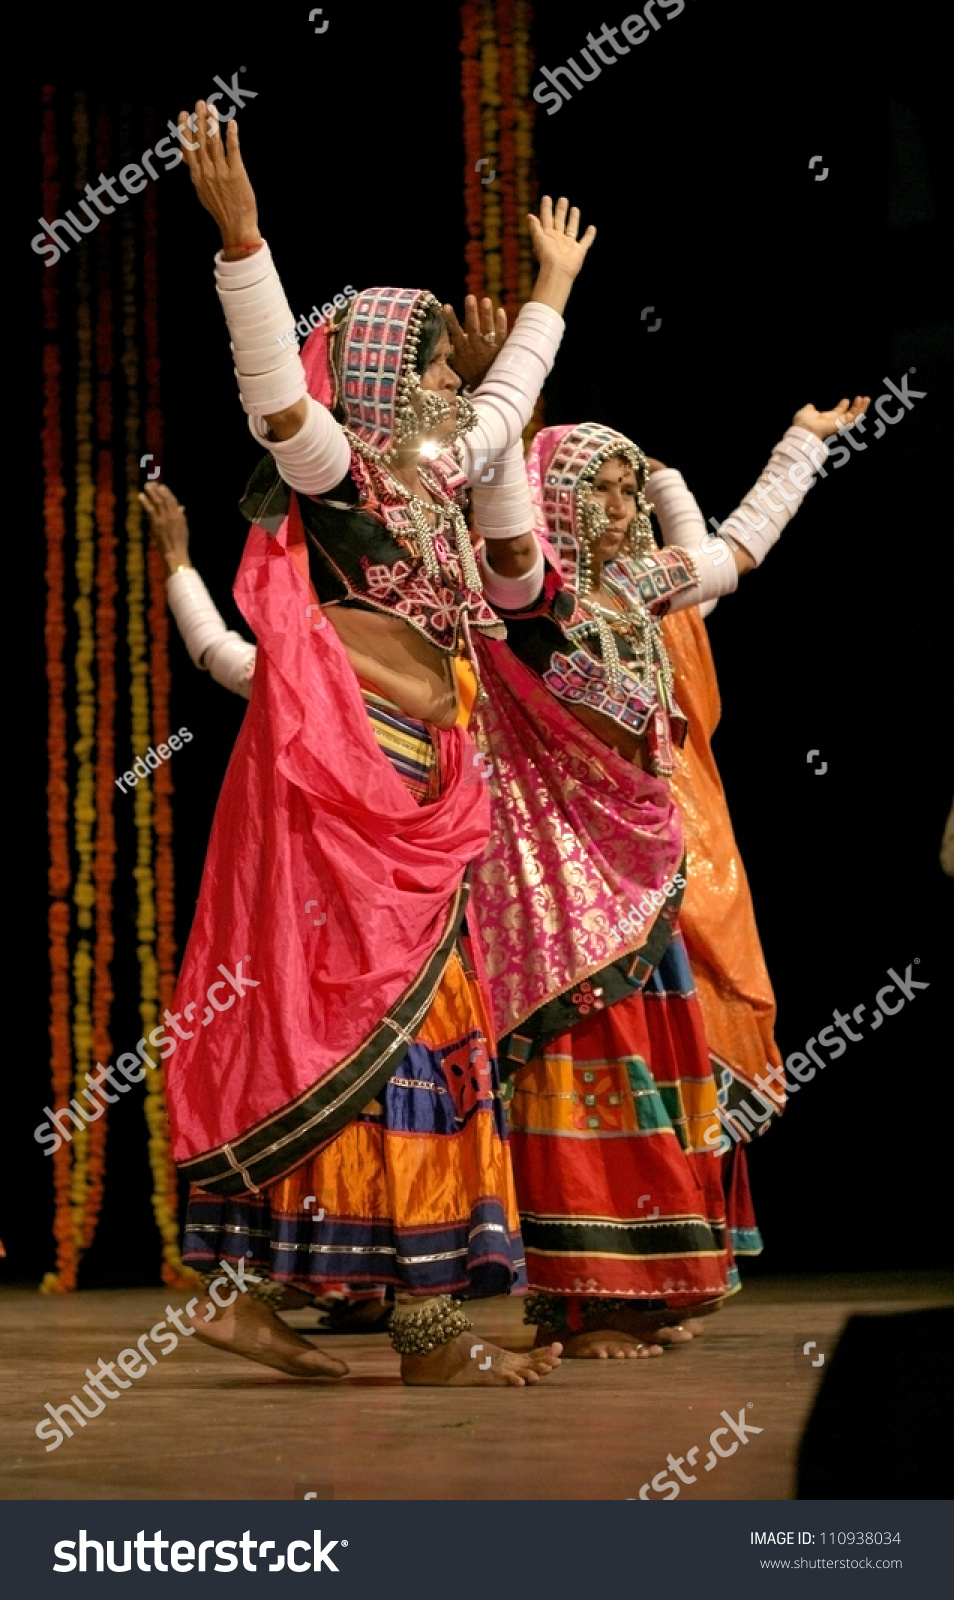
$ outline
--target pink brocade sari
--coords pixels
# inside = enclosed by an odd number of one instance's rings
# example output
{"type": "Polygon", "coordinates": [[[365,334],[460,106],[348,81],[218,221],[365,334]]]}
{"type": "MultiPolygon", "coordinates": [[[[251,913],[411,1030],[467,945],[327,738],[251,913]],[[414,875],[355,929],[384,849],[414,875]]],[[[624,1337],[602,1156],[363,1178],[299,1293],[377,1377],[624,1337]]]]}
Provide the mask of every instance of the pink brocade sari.
{"type": "MultiPolygon", "coordinates": [[[[474,874],[472,913],[478,924],[491,985],[498,1036],[506,1035],[537,1010],[621,957],[647,947],[659,919],[665,924],[673,899],[648,912],[641,930],[631,933],[614,931],[632,908],[674,882],[684,850],[679,812],[666,783],[626,761],[568,712],[506,645],[482,641],[477,645],[485,694],[472,722],[479,742],[492,757],[490,838],[474,874]]],[[[671,930],[660,925],[661,955],[671,930]]]]}

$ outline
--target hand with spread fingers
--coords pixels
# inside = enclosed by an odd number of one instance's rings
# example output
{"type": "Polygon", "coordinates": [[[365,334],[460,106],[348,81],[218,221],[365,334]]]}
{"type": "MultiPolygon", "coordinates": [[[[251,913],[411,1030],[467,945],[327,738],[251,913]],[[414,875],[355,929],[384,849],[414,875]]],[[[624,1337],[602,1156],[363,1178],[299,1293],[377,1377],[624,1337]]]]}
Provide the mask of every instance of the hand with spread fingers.
{"type": "Polygon", "coordinates": [[[248,246],[257,248],[263,242],[258,227],[257,202],[240,153],[237,118],[228,121],[225,140],[220,135],[221,122],[216,108],[199,100],[192,116],[182,110],[178,116],[183,156],[200,202],[219,225],[226,259],[232,259],[248,253],[248,246]],[[194,134],[192,140],[187,137],[189,130],[194,134]]]}
{"type": "Polygon", "coordinates": [[[476,296],[470,294],[465,298],[463,328],[458,321],[452,306],[446,303],[442,308],[453,349],[450,364],[466,384],[472,388],[478,385],[508,337],[508,322],[506,310],[501,306],[494,312],[491,299],[485,297],[478,303],[476,296]]]}
{"type": "Polygon", "coordinates": [[[549,306],[562,314],[572,286],[582,267],[586,256],[596,236],[596,228],[591,224],[580,239],[580,212],[578,207],[570,207],[566,197],[559,197],[554,209],[550,195],[541,199],[539,216],[529,215],[532,248],[541,267],[530,300],[549,306]]]}
{"type": "Polygon", "coordinates": [[[867,410],[870,404],[870,396],[858,396],[849,404],[848,398],[844,398],[832,409],[822,413],[813,405],[806,405],[796,412],[792,420],[793,425],[807,429],[823,440],[843,430],[854,426],[856,422],[867,410]]]}
{"type": "Polygon", "coordinates": [[[151,535],[162,556],[170,575],[181,567],[191,567],[189,552],[189,531],[184,508],[166,486],[157,482],[148,482],[139,497],[149,519],[151,535]]]}

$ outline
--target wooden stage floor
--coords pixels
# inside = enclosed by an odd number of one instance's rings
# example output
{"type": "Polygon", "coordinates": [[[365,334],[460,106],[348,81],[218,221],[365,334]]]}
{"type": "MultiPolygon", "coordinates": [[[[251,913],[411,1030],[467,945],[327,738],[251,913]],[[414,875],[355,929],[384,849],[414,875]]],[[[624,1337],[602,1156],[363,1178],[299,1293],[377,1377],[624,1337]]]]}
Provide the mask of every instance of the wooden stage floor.
{"type": "MultiPolygon", "coordinates": [[[[668,1452],[682,1458],[698,1444],[698,1481],[681,1489],[682,1499],[791,1499],[797,1444],[823,1369],[811,1362],[831,1350],[845,1318],[855,1312],[898,1311],[954,1302],[954,1278],[920,1272],[914,1275],[757,1279],[709,1323],[705,1336],[658,1359],[622,1362],[568,1361],[545,1384],[522,1390],[432,1390],[403,1388],[385,1336],[328,1337],[318,1341],[350,1362],[351,1378],[325,1383],[304,1382],[185,1341],[49,1455],[33,1432],[47,1400],[59,1407],[85,1380],[85,1369],[114,1359],[164,1317],[165,1305],[184,1306],[187,1292],[151,1290],[91,1291],[63,1299],[42,1297],[30,1286],[0,1290],[0,1380],[6,1442],[0,1474],[0,1498],[11,1500],[286,1500],[316,1493],[319,1499],[577,1500],[630,1498],[664,1466],[668,1452]],[[699,1471],[722,1409],[762,1429],[710,1472],[699,1471]]],[[[470,1307],[477,1331],[515,1346],[528,1341],[519,1300],[497,1299],[470,1307]]],[[[886,1350],[886,1365],[905,1353],[886,1350]]]]}

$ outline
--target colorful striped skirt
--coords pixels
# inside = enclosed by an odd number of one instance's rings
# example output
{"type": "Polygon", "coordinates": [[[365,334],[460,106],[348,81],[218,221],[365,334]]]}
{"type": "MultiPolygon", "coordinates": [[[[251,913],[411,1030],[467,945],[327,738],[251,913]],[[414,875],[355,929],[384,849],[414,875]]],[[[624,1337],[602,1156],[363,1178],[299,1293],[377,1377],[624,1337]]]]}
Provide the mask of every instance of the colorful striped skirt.
{"type": "Polygon", "coordinates": [[[683,1309],[722,1297],[738,1286],[732,1235],[737,1226],[749,1249],[759,1248],[743,1170],[738,1166],[730,1189],[740,1216],[727,1215],[724,1157],[712,1152],[722,1133],[716,1113],[717,1095],[700,1012],[682,939],[677,933],[644,989],[608,1007],[597,1007],[514,1074],[508,1100],[511,1140],[530,1286],[546,1295],[568,1298],[568,1325],[579,1326],[583,1303],[595,1299],[623,1299],[639,1309],[683,1309]]]}
{"type": "MultiPolygon", "coordinates": [[[[244,1259],[249,1270],[318,1295],[346,1288],[349,1296],[378,1295],[383,1284],[422,1294],[493,1295],[526,1285],[525,1267],[492,1029],[472,962],[466,927],[444,972],[429,1014],[380,1096],[321,1151],[258,1196],[218,1197],[193,1189],[187,1211],[184,1259],[202,1270],[244,1259]]],[[[422,804],[434,794],[438,767],[426,724],[406,717],[378,694],[363,690],[378,743],[422,804]]]]}

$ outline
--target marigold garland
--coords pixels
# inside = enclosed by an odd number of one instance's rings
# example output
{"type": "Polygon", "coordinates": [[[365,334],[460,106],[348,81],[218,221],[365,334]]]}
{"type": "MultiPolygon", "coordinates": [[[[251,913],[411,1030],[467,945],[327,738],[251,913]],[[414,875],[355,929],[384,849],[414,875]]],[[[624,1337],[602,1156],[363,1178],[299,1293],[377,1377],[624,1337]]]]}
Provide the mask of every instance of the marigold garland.
{"type": "MultiPolygon", "coordinates": [[[[117,868],[114,811],[116,685],[115,680],[117,574],[116,561],[114,467],[112,444],[113,315],[108,235],[96,233],[95,404],[97,450],[95,512],[97,557],[95,630],[96,634],[96,845],[93,870],[95,902],[92,1015],[92,1053],[97,1064],[111,1061],[112,1045],[109,1023],[113,999],[111,967],[114,949],[112,886],[117,868]]],[[[86,1206],[82,1243],[84,1250],[92,1244],[101,1210],[105,1186],[105,1157],[109,1111],[92,1126],[86,1206]]],[[[108,121],[101,110],[96,121],[96,170],[107,170],[110,157],[108,121]]]]}
{"type": "MultiPolygon", "coordinates": [[[[73,801],[73,829],[76,866],[73,890],[77,929],[82,930],[73,955],[73,1069],[75,1098],[80,1109],[90,1103],[86,1074],[92,1070],[92,947],[86,932],[92,928],[95,899],[93,872],[95,805],[95,769],[93,757],[96,725],[95,639],[92,598],[95,568],[94,514],[95,488],[92,467],[92,375],[89,252],[80,250],[77,257],[77,303],[76,326],[77,366],[75,408],[75,553],[77,638],[74,662],[76,740],[73,747],[76,760],[73,801]]],[[[78,1261],[83,1247],[87,1193],[93,1140],[98,1133],[101,1148],[104,1114],[72,1132],[71,1200],[78,1261]]],[[[81,182],[86,170],[89,134],[85,100],[79,95],[74,108],[73,135],[77,177],[81,182]]]]}
{"type": "MultiPolygon", "coordinates": [[[[46,271],[41,279],[44,329],[42,440],[47,602],[45,634],[49,698],[47,803],[49,841],[52,1104],[59,1110],[73,1097],[88,1106],[86,1075],[95,1061],[110,1061],[114,941],[117,610],[118,591],[115,464],[112,435],[117,412],[124,418],[124,504],[131,741],[136,755],[167,739],[169,730],[168,618],[161,561],[150,566],[147,596],[143,520],[138,500],[142,374],[137,357],[143,329],[135,302],[137,244],[143,248],[146,442],[155,460],[161,455],[161,427],[156,280],[156,194],[151,187],[140,211],[79,244],[65,275],[46,271]],[[75,499],[74,585],[69,597],[65,558],[67,529],[62,408],[63,328],[59,296],[72,275],[76,283],[74,433],[69,443],[75,499]],[[123,287],[120,373],[114,357],[113,254],[118,244],[123,287]],[[76,616],[71,682],[75,704],[67,711],[68,606],[76,616]],[[71,770],[69,744],[71,717],[75,732],[71,770]],[[125,393],[114,397],[114,385],[123,380],[125,393]]],[[[144,1038],[156,1025],[159,1005],[173,995],[175,962],[171,771],[164,763],[149,782],[138,785],[128,814],[134,829],[139,1011],[144,1038]]],[[[79,1261],[94,1239],[105,1188],[106,1111],[63,1141],[52,1158],[56,1268],[43,1276],[42,1293],[75,1290],[79,1261]]],[[[169,1285],[194,1284],[197,1275],[182,1263],[178,1248],[176,1172],[168,1144],[162,1074],[147,1072],[145,1105],[154,1210],[162,1242],[162,1279],[169,1285]]],[[[44,215],[59,214],[58,149],[54,90],[43,91],[41,192],[44,215]]],[[[78,95],[71,120],[77,189],[88,179],[90,130],[86,100],[78,95]]],[[[96,117],[96,169],[116,167],[107,110],[96,117]]]]}
{"type": "MultiPolygon", "coordinates": [[[[145,1109],[150,1138],[150,1159],[153,1176],[153,1208],[162,1239],[162,1279],[169,1287],[184,1287],[197,1281],[197,1274],[183,1263],[179,1252],[177,1173],[169,1145],[164,1076],[160,1069],[149,1075],[145,1109]]],[[[151,777],[154,809],[156,944],[159,1004],[169,1006],[175,987],[174,885],[172,804],[173,778],[171,764],[163,763],[151,777]]],[[[145,442],[154,459],[161,462],[162,432],[158,319],[157,226],[157,198],[152,188],[144,195],[143,248],[144,363],[146,386],[145,442]]],[[[169,623],[164,566],[159,552],[151,545],[148,558],[150,665],[153,743],[167,742],[170,729],[169,706],[171,683],[168,642],[169,623]]]]}
{"type": "MultiPolygon", "coordinates": [[[[66,533],[63,452],[59,298],[56,274],[44,272],[41,291],[45,341],[43,352],[43,414],[41,441],[44,489],[43,511],[46,540],[45,582],[47,591],[45,625],[46,674],[48,683],[47,786],[50,909],[48,915],[51,979],[51,1097],[54,1108],[66,1104],[70,1096],[71,1072],[69,949],[70,911],[68,898],[71,880],[68,835],[69,800],[65,652],[66,643],[64,550],[66,533]]],[[[76,1246],[70,1202],[71,1154],[65,1142],[53,1155],[55,1269],[43,1276],[41,1293],[66,1293],[76,1286],[76,1246]]],[[[43,91],[41,200],[45,217],[58,215],[60,192],[57,173],[57,137],[54,87],[46,84],[43,91]]]]}
{"type": "MultiPolygon", "coordinates": [[[[533,104],[530,94],[532,57],[529,33],[533,13],[528,0],[465,0],[461,7],[462,104],[464,141],[465,275],[467,293],[502,298],[511,322],[532,291],[535,267],[526,219],[536,200],[533,167],[533,104]],[[483,182],[492,170],[495,175],[492,182],[483,182]]],[[[542,404],[539,400],[527,435],[542,424],[542,404]]]]}

